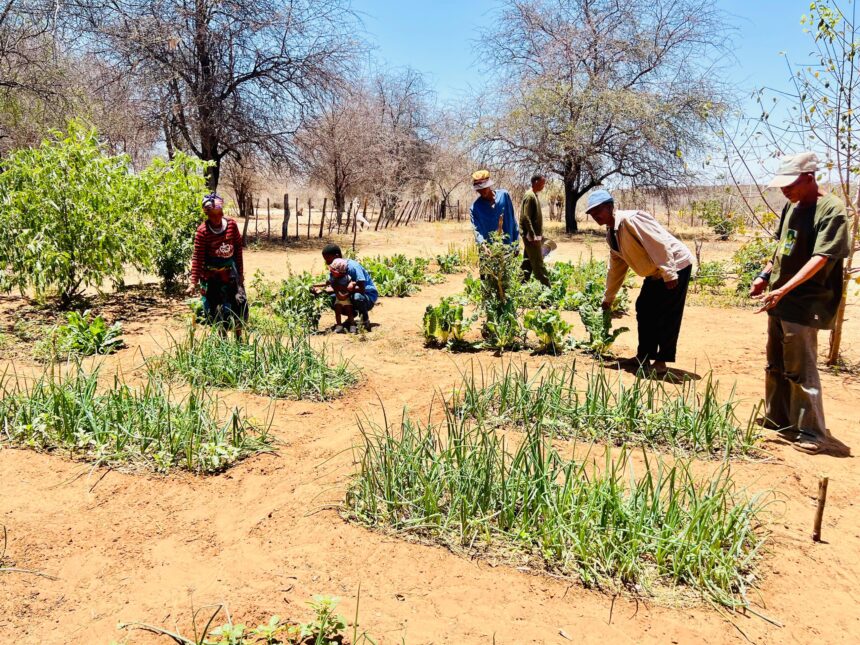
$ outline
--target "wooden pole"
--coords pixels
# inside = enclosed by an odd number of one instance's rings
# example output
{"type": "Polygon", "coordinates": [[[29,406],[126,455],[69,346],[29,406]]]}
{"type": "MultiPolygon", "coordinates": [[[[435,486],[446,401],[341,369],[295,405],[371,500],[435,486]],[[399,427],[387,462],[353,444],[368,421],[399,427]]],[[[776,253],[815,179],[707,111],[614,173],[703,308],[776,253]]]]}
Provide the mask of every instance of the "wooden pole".
{"type": "Polygon", "coordinates": [[[271,237],[271,210],[270,199],[271,198],[267,197],[267,239],[271,237]]]}
{"type": "Polygon", "coordinates": [[[255,223],[255,227],[254,231],[255,235],[255,242],[259,236],[258,228],[258,223],[257,212],[259,209],[260,201],[257,197],[256,203],[256,207],[252,209],[254,215],[255,223]]]}
{"type": "Polygon", "coordinates": [[[288,227],[290,216],[290,212],[289,197],[288,193],[284,193],[283,198],[283,216],[281,236],[282,240],[286,241],[288,237],[288,227]]]}
{"type": "Polygon", "coordinates": [[[460,222],[461,220],[460,204],[460,200],[457,200],[457,221],[460,222]]]}
{"type": "Polygon", "coordinates": [[[296,203],[295,210],[296,235],[296,239],[298,240],[300,236],[299,233],[299,199],[297,196],[295,202],[296,203]]]}
{"type": "Polygon", "coordinates": [[[826,500],[829,477],[819,477],[817,506],[812,537],[815,542],[821,542],[821,528],[826,500]]]}
{"type": "Polygon", "coordinates": [[[311,225],[312,201],[310,197],[308,200],[308,211],[307,234],[307,238],[310,239],[311,235],[311,225]]]}
{"type": "Polygon", "coordinates": [[[319,231],[319,238],[323,238],[323,230],[325,218],[327,203],[327,198],[325,196],[322,210],[319,231]]]}
{"type": "Polygon", "coordinates": [[[385,211],[384,204],[380,204],[380,210],[374,229],[376,232],[379,228],[380,224],[383,220],[384,219],[385,211]]]}
{"type": "Polygon", "coordinates": [[[250,192],[246,197],[245,202],[243,206],[240,210],[244,212],[245,222],[244,220],[242,239],[243,237],[243,246],[247,246],[247,240],[249,220],[249,212],[251,209],[252,199],[250,192]]]}

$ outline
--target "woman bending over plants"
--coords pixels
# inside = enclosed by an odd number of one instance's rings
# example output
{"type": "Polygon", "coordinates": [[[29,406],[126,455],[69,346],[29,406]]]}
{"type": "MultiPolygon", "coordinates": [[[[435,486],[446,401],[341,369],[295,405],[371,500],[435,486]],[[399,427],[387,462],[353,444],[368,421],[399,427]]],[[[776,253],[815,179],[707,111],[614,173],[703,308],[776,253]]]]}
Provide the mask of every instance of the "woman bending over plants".
{"type": "Polygon", "coordinates": [[[241,234],[235,220],[223,216],[223,199],[214,192],[203,198],[202,207],[207,219],[198,228],[195,234],[192,261],[190,295],[199,292],[202,297],[204,315],[209,324],[216,324],[222,332],[229,326],[234,328],[238,339],[241,334],[241,327],[248,317],[248,307],[245,293],[241,234]]]}

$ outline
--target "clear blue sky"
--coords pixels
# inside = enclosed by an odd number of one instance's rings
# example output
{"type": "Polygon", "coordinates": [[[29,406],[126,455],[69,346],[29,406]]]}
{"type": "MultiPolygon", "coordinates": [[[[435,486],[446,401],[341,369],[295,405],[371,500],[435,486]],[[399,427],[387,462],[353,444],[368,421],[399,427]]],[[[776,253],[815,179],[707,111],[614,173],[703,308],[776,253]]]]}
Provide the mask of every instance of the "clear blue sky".
{"type": "MultiPolygon", "coordinates": [[[[462,97],[470,86],[481,85],[473,42],[492,24],[494,13],[500,5],[499,0],[411,0],[396,2],[392,0],[353,0],[353,6],[361,15],[369,38],[377,47],[377,56],[387,64],[395,67],[409,66],[425,73],[442,101],[455,101],[462,97]]],[[[735,40],[735,61],[727,61],[726,73],[733,84],[741,90],[750,90],[757,86],[785,87],[788,81],[784,58],[779,55],[780,50],[788,52],[794,62],[803,62],[811,49],[809,37],[801,31],[800,16],[809,8],[809,0],[719,0],[719,6],[730,15],[730,21],[737,29],[735,40]]]]}

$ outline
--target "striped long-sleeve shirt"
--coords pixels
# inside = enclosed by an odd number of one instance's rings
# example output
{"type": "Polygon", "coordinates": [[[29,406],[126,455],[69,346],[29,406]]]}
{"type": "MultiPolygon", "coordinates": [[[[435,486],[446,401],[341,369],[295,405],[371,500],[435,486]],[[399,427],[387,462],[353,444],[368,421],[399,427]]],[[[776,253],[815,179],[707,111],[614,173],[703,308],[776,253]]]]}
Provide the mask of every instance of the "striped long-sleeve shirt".
{"type": "Polygon", "coordinates": [[[219,232],[214,231],[208,221],[202,223],[195,233],[191,272],[191,278],[192,284],[196,284],[200,281],[207,281],[217,276],[224,281],[229,281],[234,266],[241,280],[243,273],[242,238],[235,220],[225,217],[223,230],[219,232]]]}

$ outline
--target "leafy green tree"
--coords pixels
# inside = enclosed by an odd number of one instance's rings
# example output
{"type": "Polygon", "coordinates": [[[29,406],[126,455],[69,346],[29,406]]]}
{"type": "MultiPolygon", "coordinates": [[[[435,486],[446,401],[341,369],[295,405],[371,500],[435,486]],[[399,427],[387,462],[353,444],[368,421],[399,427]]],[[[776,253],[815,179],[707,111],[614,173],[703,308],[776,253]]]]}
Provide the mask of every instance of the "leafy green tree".
{"type": "Polygon", "coordinates": [[[147,222],[134,215],[129,206],[136,202],[128,157],[105,155],[94,129],[74,120],[66,133],[55,132],[38,147],[16,150],[5,159],[0,180],[0,288],[7,291],[16,287],[23,292],[30,290],[39,298],[58,295],[64,308],[87,287],[101,288],[105,280],[121,283],[126,263],[133,263],[148,255],[147,222]]]}
{"type": "Polygon", "coordinates": [[[207,163],[178,151],[169,162],[157,158],[137,176],[139,205],[144,211],[144,216],[153,239],[150,247],[151,255],[146,262],[162,280],[166,289],[170,289],[187,269],[192,255],[194,234],[197,226],[202,220],[200,201],[206,190],[204,174],[207,163]]]}

